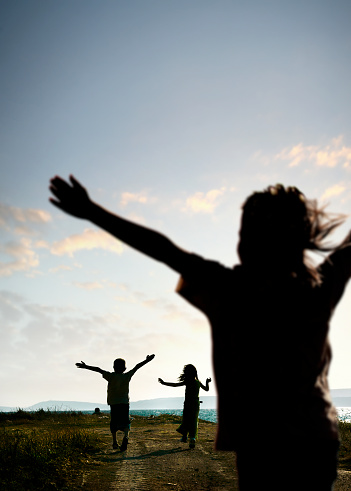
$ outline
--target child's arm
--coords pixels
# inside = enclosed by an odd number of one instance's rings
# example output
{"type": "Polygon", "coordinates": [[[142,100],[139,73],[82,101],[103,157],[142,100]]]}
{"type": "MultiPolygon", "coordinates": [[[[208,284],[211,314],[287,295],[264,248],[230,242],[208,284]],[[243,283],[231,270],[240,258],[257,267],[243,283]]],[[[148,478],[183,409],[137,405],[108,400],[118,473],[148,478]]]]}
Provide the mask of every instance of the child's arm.
{"type": "Polygon", "coordinates": [[[157,381],[163,385],[173,387],[177,387],[185,385],[185,382],[174,383],[170,382],[164,382],[160,377],[157,381]]]}
{"type": "Polygon", "coordinates": [[[98,367],[97,367],[86,365],[82,360],[81,363],[76,363],[77,368],[87,369],[88,370],[100,373],[102,374],[103,372],[103,370],[98,367]]]}
{"type": "Polygon", "coordinates": [[[211,378],[208,378],[206,379],[206,383],[205,387],[200,381],[200,385],[203,390],[208,391],[209,391],[209,383],[211,382],[211,378]]]}
{"type": "Polygon", "coordinates": [[[133,369],[133,371],[135,371],[137,370],[154,359],[155,355],[153,354],[151,355],[147,355],[145,360],[137,364],[133,369]]]}
{"type": "Polygon", "coordinates": [[[191,258],[191,254],[181,249],[170,241],[167,237],[157,232],[124,219],[104,209],[90,199],[86,190],[71,174],[69,183],[57,176],[51,179],[50,189],[56,199],[50,198],[51,203],[67,213],[76,217],[89,220],[98,226],[110,233],[123,242],[154,259],[163,262],[179,273],[187,258],[191,258]]]}

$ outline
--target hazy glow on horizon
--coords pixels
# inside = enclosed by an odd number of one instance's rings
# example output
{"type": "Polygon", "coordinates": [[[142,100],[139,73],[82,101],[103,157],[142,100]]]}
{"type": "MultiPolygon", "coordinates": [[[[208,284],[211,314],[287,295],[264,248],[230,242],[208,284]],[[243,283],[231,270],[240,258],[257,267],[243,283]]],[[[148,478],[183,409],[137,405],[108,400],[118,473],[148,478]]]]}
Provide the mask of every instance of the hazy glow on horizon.
{"type": "MultiPolygon", "coordinates": [[[[178,275],[124,245],[90,224],[65,215],[48,203],[48,180],[56,174],[66,177],[72,173],[86,185],[93,199],[120,214],[165,233],[180,246],[231,266],[237,261],[236,250],[241,205],[249,193],[277,182],[298,187],[308,196],[329,204],[330,211],[349,214],[351,202],[350,74],[351,36],[349,25],[351,7],[348,1],[249,2],[200,0],[169,2],[151,0],[113,1],[58,2],[17,0],[0,5],[2,28],[0,32],[3,65],[1,122],[0,277],[0,405],[25,407],[44,400],[106,401],[106,384],[98,374],[75,369],[74,363],[81,360],[111,371],[114,358],[123,357],[130,368],[153,352],[156,358],[134,376],[131,387],[131,400],[183,395],[183,389],[172,389],[159,385],[156,379],[175,380],[187,362],[196,365],[201,380],[212,377],[210,332],[206,318],[174,293],[178,275]]],[[[350,286],[330,325],[334,357],[330,377],[331,388],[351,387],[350,286]]],[[[334,236],[340,240],[350,228],[350,218],[334,236]]],[[[213,383],[209,395],[216,394],[213,383]]]]}

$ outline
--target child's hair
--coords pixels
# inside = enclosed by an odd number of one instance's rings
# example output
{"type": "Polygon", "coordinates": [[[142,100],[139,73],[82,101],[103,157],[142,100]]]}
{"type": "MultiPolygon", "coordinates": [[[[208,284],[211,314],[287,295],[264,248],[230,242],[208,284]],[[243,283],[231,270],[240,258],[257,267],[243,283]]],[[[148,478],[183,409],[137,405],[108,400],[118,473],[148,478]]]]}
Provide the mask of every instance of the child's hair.
{"type": "Polygon", "coordinates": [[[119,358],[115,360],[113,365],[114,367],[115,372],[119,373],[123,373],[125,371],[126,367],[126,363],[124,359],[119,358]]]}
{"type": "Polygon", "coordinates": [[[302,275],[315,282],[319,281],[318,273],[315,267],[308,262],[305,251],[310,250],[325,252],[333,249],[333,247],[325,247],[324,240],[332,230],[342,223],[343,219],[340,215],[334,218],[325,212],[323,208],[318,209],[316,201],[307,200],[301,191],[294,187],[284,187],[281,183],[274,186],[270,186],[262,192],[255,192],[247,199],[243,206],[242,218],[238,251],[241,263],[251,269],[268,270],[272,272],[287,272],[293,275],[302,275]]]}
{"type": "Polygon", "coordinates": [[[198,378],[197,371],[194,365],[190,364],[188,364],[184,366],[183,371],[179,377],[178,379],[180,382],[184,382],[186,383],[198,378]]]}

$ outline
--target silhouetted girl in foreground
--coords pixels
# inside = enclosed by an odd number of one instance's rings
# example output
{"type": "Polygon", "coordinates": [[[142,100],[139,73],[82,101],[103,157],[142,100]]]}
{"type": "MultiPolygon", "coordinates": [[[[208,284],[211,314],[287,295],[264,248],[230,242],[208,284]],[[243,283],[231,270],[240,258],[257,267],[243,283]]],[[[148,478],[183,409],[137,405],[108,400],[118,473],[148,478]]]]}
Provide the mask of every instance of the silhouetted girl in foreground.
{"type": "Polygon", "coordinates": [[[182,435],[181,441],[186,443],[189,435],[189,448],[195,448],[195,443],[197,435],[199,410],[200,406],[199,397],[199,392],[200,388],[208,392],[211,379],[207,377],[205,386],[199,381],[196,368],[193,365],[189,364],[184,367],[182,374],[179,376],[178,383],[165,382],[160,378],[157,380],[163,385],[174,387],[185,386],[185,399],[183,408],[182,423],[176,430],[182,435]]]}
{"type": "Polygon", "coordinates": [[[330,398],[327,378],[331,355],[328,339],[329,321],[351,274],[351,257],[350,236],[318,267],[308,264],[306,250],[323,250],[323,240],[338,223],[331,220],[297,189],[276,186],[250,196],[243,207],[239,246],[240,265],[230,268],[182,250],[161,234],[118,217],[91,201],[85,189],[71,176],[69,184],[57,177],[52,179],[50,188],[56,198],[51,200],[57,207],[77,217],[88,219],[136,249],[165,264],[182,275],[176,291],[207,315],[211,325],[213,344],[213,360],[218,396],[218,420],[217,449],[236,450],[240,489],[254,491],[259,489],[300,491],[307,490],[330,491],[336,476],[338,441],[336,412],[330,398]]]}

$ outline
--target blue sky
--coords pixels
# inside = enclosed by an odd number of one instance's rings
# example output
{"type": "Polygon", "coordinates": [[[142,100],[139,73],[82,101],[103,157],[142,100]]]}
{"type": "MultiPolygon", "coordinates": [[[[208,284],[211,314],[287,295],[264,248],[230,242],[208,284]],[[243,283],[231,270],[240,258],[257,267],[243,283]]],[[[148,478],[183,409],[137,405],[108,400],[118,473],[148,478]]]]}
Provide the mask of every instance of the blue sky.
{"type": "MultiPolygon", "coordinates": [[[[212,375],[210,334],[206,319],[174,293],[178,275],[107,236],[91,224],[68,217],[48,203],[48,180],[53,176],[74,174],[88,189],[92,198],[113,211],[165,233],[182,247],[231,266],[237,261],[236,251],[241,205],[248,194],[275,182],[298,186],[307,196],[329,205],[331,211],[349,214],[351,197],[350,24],[351,7],[349,1],[200,1],[42,0],[22,1],[0,2],[1,95],[0,268],[0,405],[24,407],[48,399],[105,402],[106,385],[99,375],[75,369],[74,363],[81,360],[109,370],[115,357],[125,357],[130,368],[153,352],[157,358],[135,375],[131,387],[131,400],[183,395],[183,390],[160,386],[156,379],[175,380],[186,362],[197,366],[200,380],[212,375]]],[[[350,292],[348,288],[332,321],[331,336],[334,358],[330,376],[331,388],[351,387],[351,365],[350,292]]],[[[334,236],[337,241],[350,229],[350,218],[334,236]]],[[[215,394],[214,383],[209,394],[215,394]]]]}

